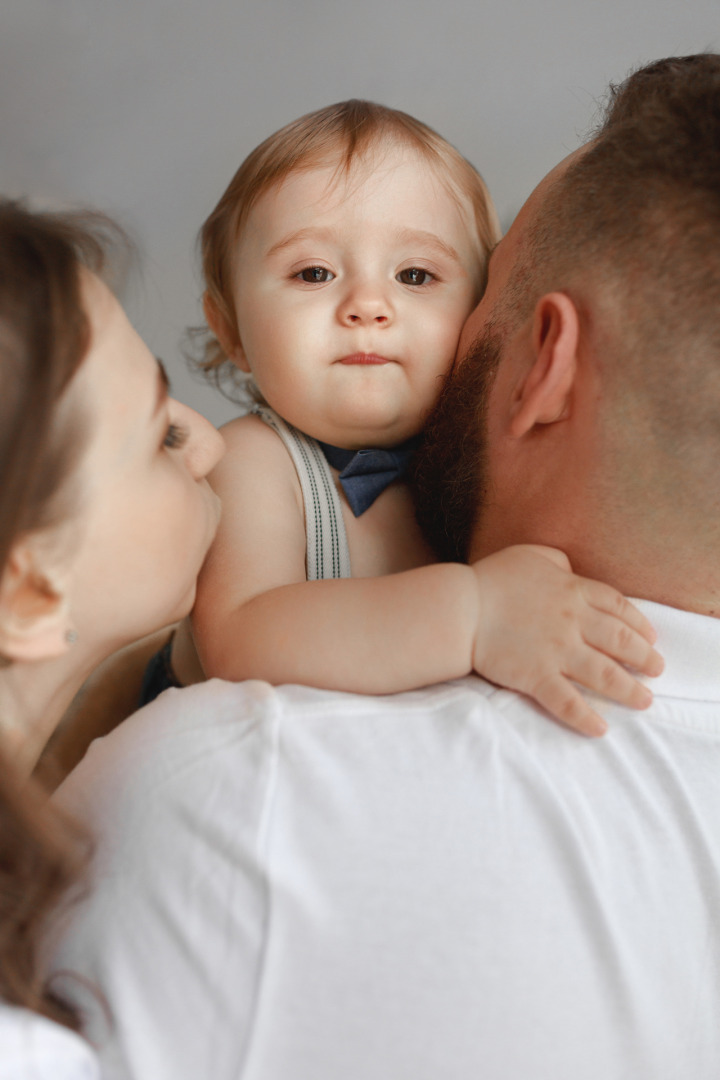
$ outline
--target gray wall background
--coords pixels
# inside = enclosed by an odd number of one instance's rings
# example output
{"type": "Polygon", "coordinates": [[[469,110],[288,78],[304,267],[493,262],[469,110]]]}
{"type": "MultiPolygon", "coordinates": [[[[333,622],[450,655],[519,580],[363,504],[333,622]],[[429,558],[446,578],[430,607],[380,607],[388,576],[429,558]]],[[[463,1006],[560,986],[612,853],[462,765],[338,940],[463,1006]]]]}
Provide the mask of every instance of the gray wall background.
{"type": "Polygon", "coordinates": [[[263,138],[293,118],[328,103],[354,96],[374,99],[417,115],[454,143],[486,176],[505,227],[541,176],[581,141],[609,79],[620,79],[633,65],[658,57],[720,47],[720,2],[714,0],[333,0],[3,0],[0,9],[0,191],[58,205],[91,205],[114,214],[140,244],[144,275],[127,299],[131,317],[153,350],[167,361],[176,395],[220,424],[235,411],[216,391],[189,376],[179,347],[185,325],[200,320],[200,284],[194,257],[195,234],[243,157],[263,138]]]}

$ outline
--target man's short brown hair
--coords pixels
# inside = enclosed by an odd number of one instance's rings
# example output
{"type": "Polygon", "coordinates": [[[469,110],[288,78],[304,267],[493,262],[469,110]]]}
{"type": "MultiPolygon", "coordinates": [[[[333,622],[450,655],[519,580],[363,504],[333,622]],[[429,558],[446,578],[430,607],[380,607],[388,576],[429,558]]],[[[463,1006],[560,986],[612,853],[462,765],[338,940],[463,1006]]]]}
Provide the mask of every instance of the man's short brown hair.
{"type": "Polygon", "coordinates": [[[608,422],[618,429],[618,451],[643,437],[650,456],[656,447],[677,480],[684,469],[696,469],[699,457],[708,458],[708,438],[720,446],[720,55],[707,53],[652,62],[612,88],[603,121],[586,146],[549,187],[536,220],[529,225],[523,250],[499,314],[501,323],[527,318],[541,295],[558,289],[571,297],[603,363],[603,386],[608,422]]]}

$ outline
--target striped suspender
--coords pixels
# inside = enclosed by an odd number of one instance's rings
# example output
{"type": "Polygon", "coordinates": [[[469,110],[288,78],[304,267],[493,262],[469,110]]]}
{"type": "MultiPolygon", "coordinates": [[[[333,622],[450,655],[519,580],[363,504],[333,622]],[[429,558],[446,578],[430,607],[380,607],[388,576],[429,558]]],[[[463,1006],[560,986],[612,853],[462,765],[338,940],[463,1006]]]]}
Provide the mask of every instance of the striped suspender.
{"type": "Polygon", "coordinates": [[[267,406],[256,404],[251,411],[276,431],[290,453],[301,485],[306,523],[306,568],[308,580],[351,577],[349,552],[339,497],[329,466],[317,442],[294,428],[267,406]]]}

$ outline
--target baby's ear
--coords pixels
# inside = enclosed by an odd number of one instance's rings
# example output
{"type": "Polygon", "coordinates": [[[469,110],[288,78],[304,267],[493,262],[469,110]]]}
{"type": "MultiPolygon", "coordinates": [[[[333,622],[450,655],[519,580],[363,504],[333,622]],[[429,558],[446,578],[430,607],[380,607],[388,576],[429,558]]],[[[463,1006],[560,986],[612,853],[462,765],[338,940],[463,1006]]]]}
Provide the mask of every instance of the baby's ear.
{"type": "Polygon", "coordinates": [[[219,342],[224,352],[233,363],[243,371],[249,372],[250,368],[244,353],[236,328],[232,327],[228,319],[221,311],[217,303],[206,290],[203,296],[203,307],[205,318],[209,327],[219,342]]]}
{"type": "Polygon", "coordinates": [[[37,550],[31,540],[18,543],[12,548],[0,582],[0,655],[12,660],[41,660],[63,655],[76,638],[70,618],[66,589],[59,574],[48,574],[40,568],[37,550]]]}

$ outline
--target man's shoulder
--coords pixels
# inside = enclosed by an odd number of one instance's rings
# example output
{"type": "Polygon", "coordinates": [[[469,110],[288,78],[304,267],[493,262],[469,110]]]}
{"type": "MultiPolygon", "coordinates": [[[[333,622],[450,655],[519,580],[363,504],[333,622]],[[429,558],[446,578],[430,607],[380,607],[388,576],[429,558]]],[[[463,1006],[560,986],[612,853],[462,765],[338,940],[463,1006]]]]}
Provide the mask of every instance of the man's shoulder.
{"type": "Polygon", "coordinates": [[[473,675],[464,678],[426,686],[413,690],[384,695],[372,695],[334,691],[298,685],[288,685],[274,688],[275,707],[286,713],[308,718],[317,717],[359,717],[365,715],[393,715],[427,713],[464,706],[483,707],[483,703],[489,703],[498,692],[498,688],[480,677],[473,675]]]}
{"type": "MultiPolygon", "coordinates": [[[[377,778],[385,774],[387,763],[393,761],[404,774],[406,767],[430,775],[445,763],[448,767],[473,776],[480,784],[493,754],[500,749],[503,757],[511,757],[523,746],[531,756],[543,747],[568,738],[587,742],[553,722],[543,710],[525,696],[498,687],[475,675],[393,695],[377,696],[332,692],[297,686],[281,686],[273,692],[273,705],[283,777],[298,791],[298,798],[303,800],[302,782],[309,782],[314,769],[326,781],[334,777],[340,787],[354,782],[375,784],[368,777],[375,771],[377,778]]],[[[391,781],[392,769],[385,779],[391,781]]]]}
{"type": "Polygon", "coordinates": [[[132,836],[132,823],[147,820],[159,805],[181,815],[182,806],[200,802],[212,785],[219,786],[228,772],[247,801],[260,800],[274,751],[276,721],[279,707],[272,687],[256,680],[238,684],[212,680],[188,688],[167,690],[108,734],[92,743],[85,756],[60,787],[54,798],[67,812],[101,830],[106,819],[111,830],[122,820],[125,835],[132,836]]]}
{"type": "Polygon", "coordinates": [[[72,812],[84,817],[92,806],[126,804],[131,814],[145,813],[149,801],[166,800],[176,787],[187,797],[191,788],[217,782],[225,774],[231,774],[247,795],[253,790],[260,799],[262,785],[268,782],[280,749],[304,746],[304,754],[321,745],[343,760],[352,759],[353,747],[369,742],[377,747],[400,740],[407,749],[416,732],[429,727],[441,734],[472,718],[473,724],[496,723],[498,712],[514,711],[535,713],[534,707],[523,697],[501,691],[478,677],[472,677],[385,697],[336,692],[298,685],[273,686],[257,679],[235,684],[216,679],[184,689],[170,689],[91,746],[83,760],[63,784],[55,797],[72,812]]]}

